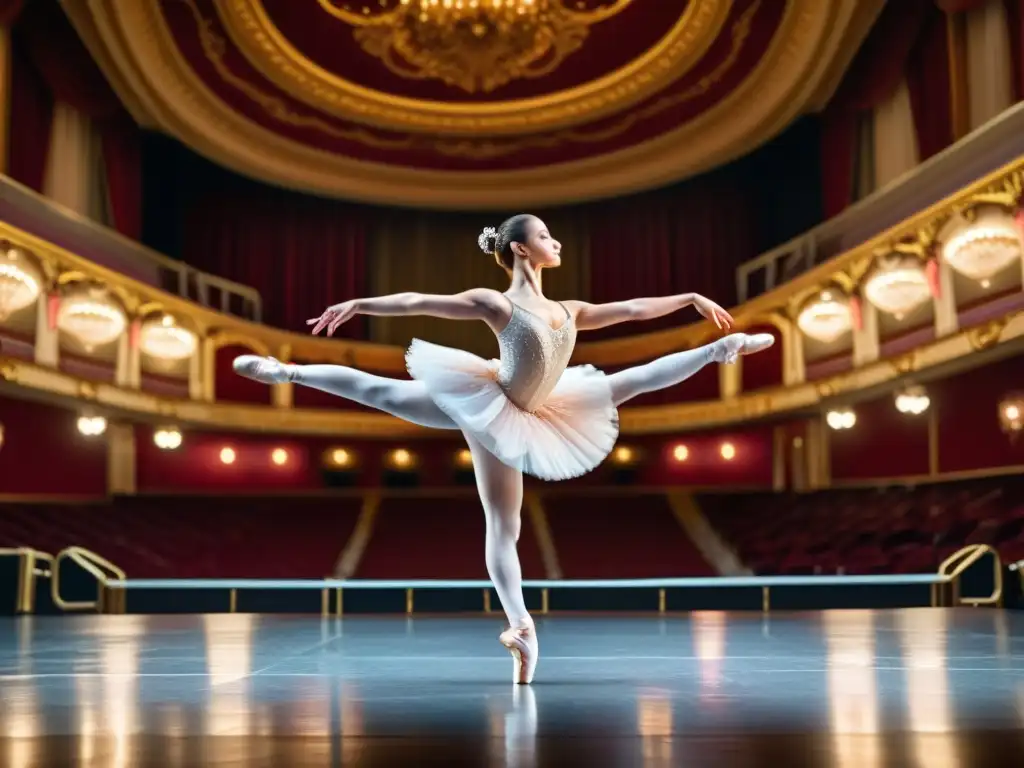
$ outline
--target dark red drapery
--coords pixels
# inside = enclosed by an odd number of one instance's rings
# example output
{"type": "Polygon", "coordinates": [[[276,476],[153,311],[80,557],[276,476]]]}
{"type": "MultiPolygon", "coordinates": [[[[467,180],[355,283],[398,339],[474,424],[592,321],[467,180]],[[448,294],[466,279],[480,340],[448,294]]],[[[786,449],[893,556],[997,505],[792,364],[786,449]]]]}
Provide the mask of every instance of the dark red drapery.
{"type": "MultiPolygon", "coordinates": [[[[756,234],[751,213],[750,188],[727,169],[672,188],[593,205],[588,216],[589,241],[590,300],[594,302],[615,301],[627,298],[693,292],[704,294],[727,306],[735,302],[735,268],[757,254],[756,234]]],[[[645,331],[692,321],[673,315],[643,326],[645,331]]],[[[635,326],[619,326],[604,330],[604,336],[638,332],[635,326]]]]}
{"type": "Polygon", "coordinates": [[[1024,0],[1004,0],[1007,13],[1010,38],[1011,51],[1013,59],[1014,95],[1016,101],[1024,100],[1024,0]]]}
{"type": "Polygon", "coordinates": [[[894,93],[903,77],[910,53],[918,38],[931,0],[902,0],[886,5],[854,59],[823,116],[822,161],[824,208],[826,217],[836,216],[853,201],[854,153],[857,120],[862,113],[871,110],[894,93]]]}
{"type": "Polygon", "coordinates": [[[909,55],[906,68],[906,75],[911,101],[920,157],[924,161],[953,143],[955,139],[952,119],[948,37],[945,13],[935,5],[928,5],[920,34],[909,55]]]}
{"type": "MultiPolygon", "coordinates": [[[[301,332],[308,329],[304,321],[321,313],[325,307],[343,300],[367,295],[366,272],[366,214],[345,204],[253,185],[251,189],[212,189],[192,200],[185,215],[183,257],[187,262],[203,270],[256,288],[263,299],[264,323],[301,332]]],[[[340,327],[337,335],[359,339],[365,335],[363,318],[358,317],[340,327]]]]}
{"type": "Polygon", "coordinates": [[[101,136],[104,161],[115,227],[124,234],[137,240],[141,234],[141,159],[139,130],[105,79],[56,0],[35,0],[25,5],[13,28],[14,61],[13,66],[12,106],[11,176],[37,190],[41,190],[45,171],[53,106],[56,101],[65,102],[95,121],[101,136]]]}

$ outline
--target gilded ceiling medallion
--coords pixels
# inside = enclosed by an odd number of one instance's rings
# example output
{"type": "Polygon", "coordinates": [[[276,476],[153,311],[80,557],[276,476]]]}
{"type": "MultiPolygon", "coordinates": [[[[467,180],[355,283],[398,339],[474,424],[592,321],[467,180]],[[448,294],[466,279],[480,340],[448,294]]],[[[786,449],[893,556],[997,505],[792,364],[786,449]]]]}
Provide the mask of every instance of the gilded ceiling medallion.
{"type": "Polygon", "coordinates": [[[322,9],[353,29],[353,36],[365,52],[376,58],[397,75],[413,79],[435,79],[470,93],[488,93],[515,80],[543,77],[555,71],[564,60],[584,46],[591,26],[613,18],[634,0],[603,0],[597,7],[569,8],[563,0],[386,0],[361,5],[344,0],[319,0],[322,9]]]}
{"type": "MultiPolygon", "coordinates": [[[[590,81],[536,96],[509,100],[443,101],[409,97],[372,88],[316,64],[276,27],[261,0],[223,0],[217,3],[218,13],[233,42],[255,68],[271,82],[307,104],[334,116],[385,129],[442,135],[517,135],[555,130],[596,120],[620,112],[660,92],[695,66],[702,59],[725,25],[731,6],[729,0],[691,0],[659,41],[627,64],[590,81]]],[[[575,22],[588,29],[599,23],[596,11],[573,10],[575,22]]],[[[589,0],[590,4],[602,1],[608,15],[614,9],[616,14],[630,6],[617,0],[589,0]]],[[[317,0],[336,13],[344,0],[317,0]]],[[[575,0],[544,0],[550,16],[554,4],[576,4],[575,0]]],[[[393,12],[401,0],[375,0],[380,3],[393,12]]],[[[389,26],[373,32],[392,39],[395,29],[389,26]]],[[[369,34],[373,27],[367,26],[354,29],[369,34]]],[[[537,71],[547,60],[530,65],[537,71]]],[[[437,9],[444,9],[445,0],[438,0],[437,9]]],[[[448,0],[453,9],[460,0],[448,0]]],[[[409,0],[418,7],[421,0],[409,0]]]]}

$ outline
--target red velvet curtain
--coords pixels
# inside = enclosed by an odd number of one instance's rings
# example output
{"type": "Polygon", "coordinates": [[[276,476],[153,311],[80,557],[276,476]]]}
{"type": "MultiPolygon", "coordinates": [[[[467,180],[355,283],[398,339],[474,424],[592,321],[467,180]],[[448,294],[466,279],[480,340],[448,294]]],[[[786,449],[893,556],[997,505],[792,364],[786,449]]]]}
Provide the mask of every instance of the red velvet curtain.
{"type": "Polygon", "coordinates": [[[56,0],[34,0],[25,5],[13,29],[15,58],[12,94],[12,176],[37,190],[41,190],[45,169],[53,104],[57,101],[65,102],[95,121],[101,134],[104,160],[116,229],[136,240],[141,234],[141,161],[139,129],[128,115],[98,68],[56,0]]]}
{"type": "Polygon", "coordinates": [[[853,185],[857,119],[860,115],[874,108],[895,91],[904,75],[909,56],[919,36],[931,0],[900,0],[886,5],[853,61],[823,116],[822,159],[824,210],[826,218],[837,215],[853,201],[853,185]]]}
{"type": "Polygon", "coordinates": [[[1007,12],[1011,47],[1013,58],[1014,90],[1016,101],[1024,100],[1024,0],[1004,0],[1007,12]]]}
{"type": "Polygon", "coordinates": [[[931,4],[926,11],[921,32],[909,55],[906,68],[906,73],[920,155],[920,159],[924,161],[953,143],[955,139],[952,122],[948,39],[946,15],[941,9],[931,4]]]}
{"type": "MultiPolygon", "coordinates": [[[[367,295],[366,265],[366,213],[346,204],[258,186],[247,189],[211,189],[194,199],[185,214],[183,257],[188,263],[210,273],[254,287],[262,296],[265,324],[301,332],[307,330],[306,319],[319,315],[326,306],[351,298],[367,295]]],[[[365,323],[358,317],[341,327],[337,335],[359,339],[365,336],[365,323]]]]}
{"type": "MultiPolygon", "coordinates": [[[[728,306],[735,301],[735,269],[739,264],[755,255],[757,250],[749,187],[727,169],[672,188],[593,205],[588,212],[590,289],[590,301],[600,302],[698,291],[728,306]]],[[[643,326],[620,326],[607,329],[594,337],[618,335],[677,325],[694,319],[671,315],[643,326]]]]}

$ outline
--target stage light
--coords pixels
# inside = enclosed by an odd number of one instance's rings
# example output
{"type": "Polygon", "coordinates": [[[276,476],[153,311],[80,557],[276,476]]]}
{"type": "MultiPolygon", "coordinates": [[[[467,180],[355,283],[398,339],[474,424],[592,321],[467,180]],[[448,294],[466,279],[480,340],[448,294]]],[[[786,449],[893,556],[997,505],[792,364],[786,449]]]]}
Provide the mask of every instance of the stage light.
{"type": "Polygon", "coordinates": [[[723,459],[730,462],[736,455],[736,448],[732,443],[726,442],[720,446],[720,454],[723,459]]]}
{"type": "Polygon", "coordinates": [[[221,449],[219,456],[222,463],[226,465],[233,464],[237,458],[236,453],[231,447],[225,447],[221,449]]]}
{"type": "Polygon", "coordinates": [[[632,463],[635,457],[634,452],[629,446],[618,446],[613,453],[613,459],[617,464],[626,465],[632,463]]]}
{"type": "Polygon", "coordinates": [[[467,449],[462,449],[457,453],[456,458],[457,466],[466,469],[473,467],[473,461],[471,451],[467,449]]]}
{"type": "Polygon", "coordinates": [[[687,446],[681,444],[674,447],[673,452],[673,458],[678,462],[685,462],[689,456],[689,451],[687,446]]]}
{"type": "Polygon", "coordinates": [[[278,466],[283,466],[288,462],[289,456],[288,452],[282,448],[275,448],[271,454],[271,459],[274,464],[278,466]]]}
{"type": "Polygon", "coordinates": [[[850,409],[844,409],[842,410],[833,410],[828,412],[826,416],[826,420],[829,427],[834,430],[840,430],[851,429],[856,423],[856,415],[854,411],[850,409]]]}
{"type": "Polygon", "coordinates": [[[106,430],[107,426],[107,422],[105,418],[100,416],[81,416],[77,422],[77,427],[80,433],[87,437],[94,437],[102,435],[106,430]]]}
{"type": "Polygon", "coordinates": [[[177,428],[171,427],[158,429],[154,434],[153,439],[156,446],[162,450],[174,450],[180,447],[182,443],[182,434],[177,428]]]}
{"type": "Polygon", "coordinates": [[[1017,392],[1006,395],[999,404],[999,415],[1000,425],[1003,432],[1015,438],[1024,428],[1024,393],[1017,392]]]}

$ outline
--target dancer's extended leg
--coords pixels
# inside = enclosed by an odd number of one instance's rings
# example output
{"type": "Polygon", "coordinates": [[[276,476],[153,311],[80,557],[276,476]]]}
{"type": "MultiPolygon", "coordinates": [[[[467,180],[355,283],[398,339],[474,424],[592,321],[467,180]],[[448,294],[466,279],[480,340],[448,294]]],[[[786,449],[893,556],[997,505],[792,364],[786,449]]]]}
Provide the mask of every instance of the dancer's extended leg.
{"type": "Polygon", "coordinates": [[[370,374],[357,369],[334,365],[307,365],[285,364],[273,358],[244,355],[234,359],[233,365],[235,373],[266,384],[276,384],[292,382],[333,394],[385,412],[412,423],[431,428],[444,429],[458,429],[457,425],[430,399],[425,385],[418,381],[394,379],[370,374]]]}
{"type": "Polygon", "coordinates": [[[774,337],[769,334],[754,334],[735,333],[701,347],[664,356],[645,364],[633,367],[611,374],[608,378],[611,385],[613,401],[618,405],[641,394],[659,390],[675,385],[694,375],[709,363],[733,363],[738,356],[750,354],[766,349],[774,344],[774,337]]]}
{"type": "Polygon", "coordinates": [[[523,480],[520,472],[502,463],[469,435],[465,435],[472,455],[478,491],[485,515],[485,560],[487,568],[511,627],[499,637],[515,658],[513,682],[525,684],[532,682],[539,651],[535,625],[526,608],[522,588],[522,574],[517,545],[521,529],[521,510],[523,499],[523,480]]]}

